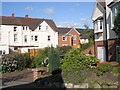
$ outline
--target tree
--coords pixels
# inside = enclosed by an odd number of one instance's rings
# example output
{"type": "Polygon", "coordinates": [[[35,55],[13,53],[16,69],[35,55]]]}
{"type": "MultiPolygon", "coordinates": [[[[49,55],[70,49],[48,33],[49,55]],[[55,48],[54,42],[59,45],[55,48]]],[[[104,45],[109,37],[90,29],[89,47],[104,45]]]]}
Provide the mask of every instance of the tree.
{"type": "Polygon", "coordinates": [[[87,24],[82,25],[84,26],[87,31],[89,29],[89,25],[87,24]]]}
{"type": "Polygon", "coordinates": [[[49,60],[48,58],[48,63],[49,65],[48,66],[49,70],[51,73],[56,70],[59,70],[60,66],[60,59],[58,50],[57,50],[52,47],[51,48],[48,54],[48,56],[49,60]]]}
{"type": "Polygon", "coordinates": [[[120,42],[119,44],[120,40],[120,5],[117,9],[117,14],[115,18],[114,24],[114,28],[113,29],[118,36],[118,41],[117,42],[119,43],[117,43],[120,47],[120,42]]]}

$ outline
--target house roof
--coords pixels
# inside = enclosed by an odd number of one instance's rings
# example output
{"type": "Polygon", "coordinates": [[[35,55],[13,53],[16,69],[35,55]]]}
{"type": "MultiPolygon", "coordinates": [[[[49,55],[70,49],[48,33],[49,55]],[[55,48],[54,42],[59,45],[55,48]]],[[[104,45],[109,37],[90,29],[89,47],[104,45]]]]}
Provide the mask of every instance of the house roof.
{"type": "Polygon", "coordinates": [[[105,7],[106,5],[106,4],[105,0],[97,0],[97,3],[98,1],[101,5],[101,6],[105,7]]]}
{"type": "Polygon", "coordinates": [[[83,35],[79,38],[82,39],[89,39],[89,36],[87,35],[83,35]]]}
{"type": "Polygon", "coordinates": [[[51,19],[44,19],[34,18],[20,17],[4,16],[0,16],[0,20],[2,20],[2,23],[0,23],[2,25],[12,25],[25,26],[29,26],[30,29],[34,31],[37,27],[37,26],[43,22],[44,21],[55,31],[57,32],[58,30],[53,20],[51,19]]]}
{"type": "Polygon", "coordinates": [[[72,28],[64,28],[58,27],[58,31],[59,35],[64,35],[68,33],[72,28]]]}

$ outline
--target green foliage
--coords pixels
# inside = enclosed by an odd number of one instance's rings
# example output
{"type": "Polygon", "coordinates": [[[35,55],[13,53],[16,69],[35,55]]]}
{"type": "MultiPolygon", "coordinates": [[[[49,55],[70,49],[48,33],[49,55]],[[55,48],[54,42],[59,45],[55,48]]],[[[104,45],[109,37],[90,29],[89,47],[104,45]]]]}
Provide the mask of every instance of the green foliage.
{"type": "Polygon", "coordinates": [[[65,54],[65,55],[64,59],[59,60],[61,61],[61,66],[63,73],[66,72],[67,72],[73,69],[76,70],[76,69],[91,68],[95,66],[98,61],[99,63],[99,61],[96,57],[92,55],[93,56],[86,56],[79,50],[81,49],[74,48],[70,50],[65,54]]]}
{"type": "Polygon", "coordinates": [[[1,60],[2,65],[1,68],[2,66],[1,72],[3,73],[12,72],[18,70],[22,70],[29,67],[30,66],[30,62],[29,55],[27,54],[16,54],[12,56],[8,55],[3,55],[2,58],[2,62],[1,60]]]}
{"type": "Polygon", "coordinates": [[[70,46],[62,46],[64,47],[60,47],[56,48],[59,50],[60,55],[64,55],[65,53],[71,49],[73,48],[70,46]]]}
{"type": "Polygon", "coordinates": [[[88,48],[92,45],[93,45],[94,42],[91,40],[89,40],[89,43],[83,44],[81,44],[81,50],[84,50],[88,48]]]}
{"type": "Polygon", "coordinates": [[[17,61],[17,70],[22,70],[29,67],[30,65],[30,61],[29,54],[25,53],[27,54],[19,54],[15,55],[13,59],[16,61],[17,61]]]}
{"type": "Polygon", "coordinates": [[[83,70],[77,69],[76,70],[72,70],[68,72],[63,74],[64,80],[65,83],[69,83],[78,84],[82,83],[85,79],[86,77],[84,76],[87,76],[83,74],[85,73],[81,71],[83,70]]]}
{"type": "Polygon", "coordinates": [[[119,74],[120,72],[120,67],[115,67],[112,69],[112,73],[117,74],[119,74]]]}
{"type": "Polygon", "coordinates": [[[32,67],[34,64],[34,67],[38,67],[37,68],[42,66],[46,66],[47,65],[47,61],[44,60],[47,60],[48,56],[48,52],[50,48],[48,48],[50,47],[46,48],[43,50],[39,50],[37,53],[37,55],[35,55],[32,63],[33,64],[32,67]]]}
{"type": "Polygon", "coordinates": [[[60,59],[58,50],[53,48],[54,47],[51,47],[49,52],[48,55],[48,59],[49,57],[48,62],[49,65],[48,66],[50,72],[54,72],[52,71],[56,70],[60,68],[60,60],[59,62],[60,59]]]}
{"type": "Polygon", "coordinates": [[[99,65],[97,70],[95,71],[98,77],[99,76],[103,75],[103,73],[104,73],[111,70],[112,66],[111,64],[104,63],[99,65]]]}

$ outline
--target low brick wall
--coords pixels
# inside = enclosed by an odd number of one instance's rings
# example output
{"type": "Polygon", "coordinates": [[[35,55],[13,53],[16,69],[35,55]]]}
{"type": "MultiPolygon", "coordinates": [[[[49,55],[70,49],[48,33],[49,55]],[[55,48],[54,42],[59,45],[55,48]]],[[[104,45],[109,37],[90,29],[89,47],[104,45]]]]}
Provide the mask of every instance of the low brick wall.
{"type": "Polygon", "coordinates": [[[89,54],[90,50],[93,56],[94,54],[94,45],[93,45],[88,48],[82,51],[86,54],[89,54]]]}

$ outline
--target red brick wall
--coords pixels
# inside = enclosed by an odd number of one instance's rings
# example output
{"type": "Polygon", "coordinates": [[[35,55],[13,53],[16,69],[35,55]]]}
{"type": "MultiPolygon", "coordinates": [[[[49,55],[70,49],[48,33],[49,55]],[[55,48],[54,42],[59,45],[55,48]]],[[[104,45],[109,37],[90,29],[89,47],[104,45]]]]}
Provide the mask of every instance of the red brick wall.
{"type": "Polygon", "coordinates": [[[85,54],[89,54],[89,52],[90,50],[93,56],[94,54],[94,45],[91,46],[83,51],[85,54]]]}
{"type": "MultiPolygon", "coordinates": [[[[116,61],[116,42],[118,41],[114,40],[108,40],[108,61],[116,61]]],[[[98,55],[97,52],[98,54],[97,47],[101,46],[105,46],[105,41],[97,41],[99,42],[95,42],[95,55],[98,56],[98,55]]]]}
{"type": "Polygon", "coordinates": [[[73,34],[73,37],[75,35],[76,36],[76,40],[73,40],[73,44],[79,45],[80,40],[79,42],[80,37],[78,33],[73,29],[69,32],[70,35],[65,36],[67,35],[59,35],[58,38],[58,46],[60,46],[60,47],[64,44],[69,45],[67,46],[71,46],[72,44],[71,38],[73,34]],[[67,41],[63,41],[62,38],[64,36],[68,37],[67,38],[67,41]]]}

